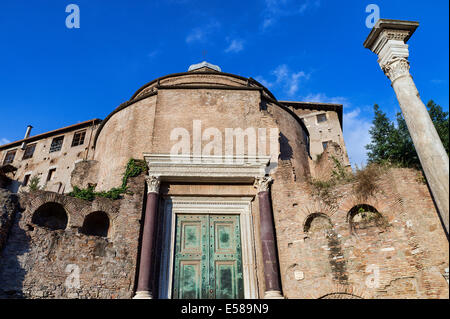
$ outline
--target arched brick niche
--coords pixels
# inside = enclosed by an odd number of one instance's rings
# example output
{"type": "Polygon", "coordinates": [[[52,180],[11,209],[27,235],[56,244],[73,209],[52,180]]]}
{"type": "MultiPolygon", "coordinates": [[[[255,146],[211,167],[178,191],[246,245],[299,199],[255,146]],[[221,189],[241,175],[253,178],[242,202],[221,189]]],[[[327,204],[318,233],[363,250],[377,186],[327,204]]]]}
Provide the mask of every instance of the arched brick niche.
{"type": "Polygon", "coordinates": [[[101,211],[97,211],[89,214],[85,217],[82,227],[80,229],[80,233],[91,236],[108,237],[110,226],[110,221],[109,217],[105,212],[101,211]]]}
{"type": "Polygon", "coordinates": [[[68,221],[68,216],[65,209],[61,204],[54,202],[47,202],[40,206],[34,213],[32,217],[32,223],[38,226],[50,229],[51,230],[62,230],[66,229],[68,221]]]}
{"type": "Polygon", "coordinates": [[[347,218],[349,225],[352,234],[357,234],[362,232],[366,232],[372,230],[376,230],[385,229],[387,225],[386,220],[383,215],[379,213],[377,209],[370,205],[364,204],[360,204],[353,207],[348,213],[347,218]]]}
{"type": "Polygon", "coordinates": [[[340,292],[335,292],[337,293],[333,293],[327,294],[317,299],[363,299],[363,298],[353,294],[340,292]]]}
{"type": "Polygon", "coordinates": [[[326,233],[330,231],[333,227],[333,225],[330,219],[327,215],[317,212],[319,213],[313,213],[309,215],[306,219],[304,223],[304,233],[310,233],[308,234],[315,233],[321,233],[325,232],[326,233]]]}

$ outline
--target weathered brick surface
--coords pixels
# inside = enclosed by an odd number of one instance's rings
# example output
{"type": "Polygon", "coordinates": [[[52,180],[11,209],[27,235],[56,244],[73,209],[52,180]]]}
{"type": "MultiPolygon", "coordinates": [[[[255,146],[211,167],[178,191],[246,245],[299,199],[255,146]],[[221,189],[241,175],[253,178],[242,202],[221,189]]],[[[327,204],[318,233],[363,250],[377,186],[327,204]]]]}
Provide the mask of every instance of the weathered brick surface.
{"type": "Polygon", "coordinates": [[[336,190],[340,195],[337,209],[332,209],[321,201],[311,197],[308,185],[304,184],[294,190],[285,186],[281,187],[275,184],[273,188],[273,200],[284,292],[287,298],[317,298],[336,293],[356,295],[365,298],[448,298],[448,285],[443,275],[448,265],[448,242],[444,233],[426,185],[419,183],[417,171],[406,169],[391,169],[378,182],[378,192],[362,203],[355,195],[351,184],[341,186],[336,190]],[[386,218],[388,224],[387,228],[371,227],[352,233],[348,220],[348,213],[355,206],[360,204],[371,205],[386,218]],[[321,213],[328,216],[333,226],[331,231],[305,232],[305,222],[312,213],[321,213]],[[379,284],[375,288],[375,282],[371,281],[374,270],[379,272],[379,284]],[[295,273],[302,279],[295,279],[295,273]]]}
{"type": "MultiPolygon", "coordinates": [[[[429,192],[416,171],[407,169],[392,169],[379,176],[377,192],[363,200],[355,191],[356,184],[343,184],[334,189],[335,202],[332,206],[326,199],[315,196],[309,179],[328,179],[334,167],[332,155],[346,163],[347,157],[337,115],[327,110],[329,123],[317,126],[311,111],[294,110],[300,116],[312,115],[305,121],[311,131],[313,155],[319,154],[322,137],[335,141],[318,160],[310,156],[305,132],[297,119],[280,106],[262,97],[266,95],[241,79],[211,74],[194,74],[184,77],[166,78],[143,89],[137,96],[143,99],[117,112],[107,121],[99,134],[93,161],[77,163],[72,174],[73,185],[97,184],[97,191],[119,186],[126,163],[131,158],[142,159],[144,153],[169,154],[175,142],[169,138],[174,128],[185,128],[191,137],[190,151],[193,151],[193,121],[200,120],[202,129],[217,128],[222,134],[222,150],[225,149],[225,128],[278,128],[280,150],[277,169],[271,174],[274,179],[271,194],[283,292],[287,298],[448,298],[448,285],[443,275],[448,265],[448,241],[441,226],[429,192]],[[353,213],[358,205],[369,205],[382,215],[382,224],[357,224],[353,213]],[[215,85],[209,89],[164,88],[159,85],[215,85]],[[246,89],[217,89],[224,85],[242,86],[246,89]],[[158,90],[156,95],[144,98],[152,90],[158,90]],[[327,129],[321,136],[320,129],[327,129]]],[[[17,212],[0,259],[0,297],[57,298],[131,298],[135,287],[144,193],[143,176],[130,180],[131,193],[116,201],[101,199],[88,202],[49,192],[36,192],[19,196],[24,212],[17,212]],[[36,210],[47,202],[56,202],[63,206],[68,215],[68,224],[65,230],[52,231],[33,224],[32,216],[36,210]],[[101,210],[108,214],[111,224],[108,238],[88,236],[78,232],[87,214],[101,210]],[[80,272],[80,288],[68,289],[65,283],[70,274],[66,272],[68,265],[78,265],[80,272]]],[[[264,295],[264,272],[259,227],[259,206],[256,189],[250,184],[179,183],[161,184],[161,195],[201,197],[254,196],[251,206],[259,297],[264,295]]],[[[202,148],[211,141],[203,139],[202,148]]],[[[157,227],[160,234],[162,225],[157,227]]]]}
{"type": "Polygon", "coordinates": [[[143,176],[130,180],[129,185],[133,195],[125,195],[123,199],[115,201],[100,198],[89,202],[49,192],[38,192],[22,195],[21,204],[27,209],[22,213],[18,213],[11,230],[9,238],[0,258],[0,298],[132,298],[134,287],[144,187],[143,176]],[[52,230],[32,224],[32,215],[41,205],[48,202],[56,202],[63,206],[68,216],[68,224],[65,230],[52,230]],[[85,235],[79,231],[86,216],[95,211],[106,212],[110,220],[110,230],[107,238],[85,235]],[[75,275],[74,266],[79,272],[79,287],[75,286],[71,276],[75,275]]]}
{"type": "Polygon", "coordinates": [[[92,123],[92,125],[82,128],[74,128],[70,131],[49,136],[30,143],[31,144],[37,143],[33,156],[28,159],[23,159],[24,151],[20,146],[17,146],[0,150],[0,160],[2,162],[8,151],[12,150],[16,150],[16,154],[14,160],[11,165],[18,169],[13,176],[9,173],[9,177],[13,179],[14,183],[8,187],[16,192],[19,191],[29,191],[28,187],[22,185],[26,175],[33,177],[40,177],[39,186],[44,190],[62,193],[67,193],[71,191],[72,187],[70,183],[71,175],[76,163],[83,160],[90,160],[93,156],[92,140],[99,125],[92,123]],[[77,146],[72,146],[72,142],[75,132],[86,131],[84,143],[77,146]],[[50,152],[51,144],[54,138],[64,136],[62,147],[60,151],[50,152]],[[47,180],[50,169],[56,169],[51,180],[47,180]]]}
{"type": "Polygon", "coordinates": [[[122,174],[127,163],[130,158],[142,159],[142,153],[151,149],[151,140],[153,128],[154,112],[156,97],[154,96],[138,102],[113,115],[109,121],[107,121],[98,138],[95,151],[94,160],[98,160],[99,166],[96,190],[108,190],[114,187],[121,185],[122,174]]]}

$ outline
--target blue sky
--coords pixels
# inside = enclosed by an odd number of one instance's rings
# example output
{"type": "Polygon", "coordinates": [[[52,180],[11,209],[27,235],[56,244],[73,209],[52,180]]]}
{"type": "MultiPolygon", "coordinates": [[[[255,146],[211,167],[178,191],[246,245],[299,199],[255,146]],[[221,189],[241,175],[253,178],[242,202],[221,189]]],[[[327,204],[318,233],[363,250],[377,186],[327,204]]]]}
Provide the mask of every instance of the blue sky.
{"type": "Polygon", "coordinates": [[[409,42],[410,50],[411,72],[424,102],[433,99],[447,111],[449,103],[449,4],[447,0],[373,0],[367,1],[297,0],[220,1],[180,0],[151,1],[147,0],[119,1],[79,0],[17,0],[0,3],[0,144],[23,138],[27,124],[33,125],[33,135],[94,118],[104,118],[121,103],[129,99],[139,87],[157,77],[171,73],[187,71],[189,65],[206,60],[221,67],[223,71],[257,79],[267,86],[279,100],[334,102],[344,103],[344,135],[352,164],[365,162],[365,146],[369,141],[368,131],[373,115],[372,105],[377,102],[392,119],[399,108],[395,95],[388,80],[378,66],[376,56],[362,46],[370,30],[365,26],[367,4],[379,5],[382,18],[398,19],[419,21],[421,25],[409,42]],[[65,24],[67,4],[76,3],[80,9],[80,29],[68,29],[65,24]]]}

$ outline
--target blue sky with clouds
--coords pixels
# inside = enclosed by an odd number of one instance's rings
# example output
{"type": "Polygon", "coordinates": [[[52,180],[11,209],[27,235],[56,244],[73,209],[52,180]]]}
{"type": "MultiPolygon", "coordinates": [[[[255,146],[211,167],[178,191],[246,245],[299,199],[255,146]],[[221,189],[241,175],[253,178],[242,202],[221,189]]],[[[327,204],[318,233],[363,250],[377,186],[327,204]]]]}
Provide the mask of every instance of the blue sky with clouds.
{"type": "Polygon", "coordinates": [[[139,87],[157,77],[171,73],[187,71],[189,65],[206,60],[221,67],[223,71],[257,79],[267,86],[279,100],[335,102],[344,104],[344,135],[352,164],[365,162],[365,146],[369,141],[368,131],[373,114],[372,107],[375,102],[392,118],[399,109],[395,96],[388,80],[378,66],[376,56],[362,46],[370,30],[365,26],[367,4],[379,5],[382,18],[413,20],[422,23],[410,42],[411,72],[424,102],[433,99],[447,110],[449,98],[449,4],[447,0],[389,0],[377,1],[287,0],[229,1],[171,0],[160,1],[138,0],[130,1],[70,0],[17,0],[0,3],[0,144],[23,138],[27,124],[34,125],[33,135],[94,118],[104,118],[121,103],[129,99],[139,87]],[[68,29],[64,23],[68,14],[64,11],[71,2],[80,7],[80,29],[68,29]]]}

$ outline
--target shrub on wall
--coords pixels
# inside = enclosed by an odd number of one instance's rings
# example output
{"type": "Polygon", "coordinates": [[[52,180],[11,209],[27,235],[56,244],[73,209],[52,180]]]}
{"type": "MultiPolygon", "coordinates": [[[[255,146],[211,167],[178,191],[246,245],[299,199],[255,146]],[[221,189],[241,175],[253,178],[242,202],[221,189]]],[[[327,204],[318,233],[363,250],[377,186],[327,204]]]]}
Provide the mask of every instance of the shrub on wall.
{"type": "Polygon", "coordinates": [[[40,189],[39,182],[40,182],[40,178],[37,176],[33,176],[35,177],[30,178],[29,185],[29,191],[35,191],[40,189]]]}
{"type": "Polygon", "coordinates": [[[122,185],[119,187],[113,188],[108,191],[99,192],[95,192],[95,186],[89,186],[85,189],[81,189],[75,185],[72,192],[67,195],[70,196],[81,199],[91,201],[98,197],[109,198],[115,200],[120,198],[122,194],[126,193],[128,188],[128,179],[134,177],[138,176],[146,171],[146,163],[142,160],[130,159],[127,164],[122,180],[122,185]]]}

